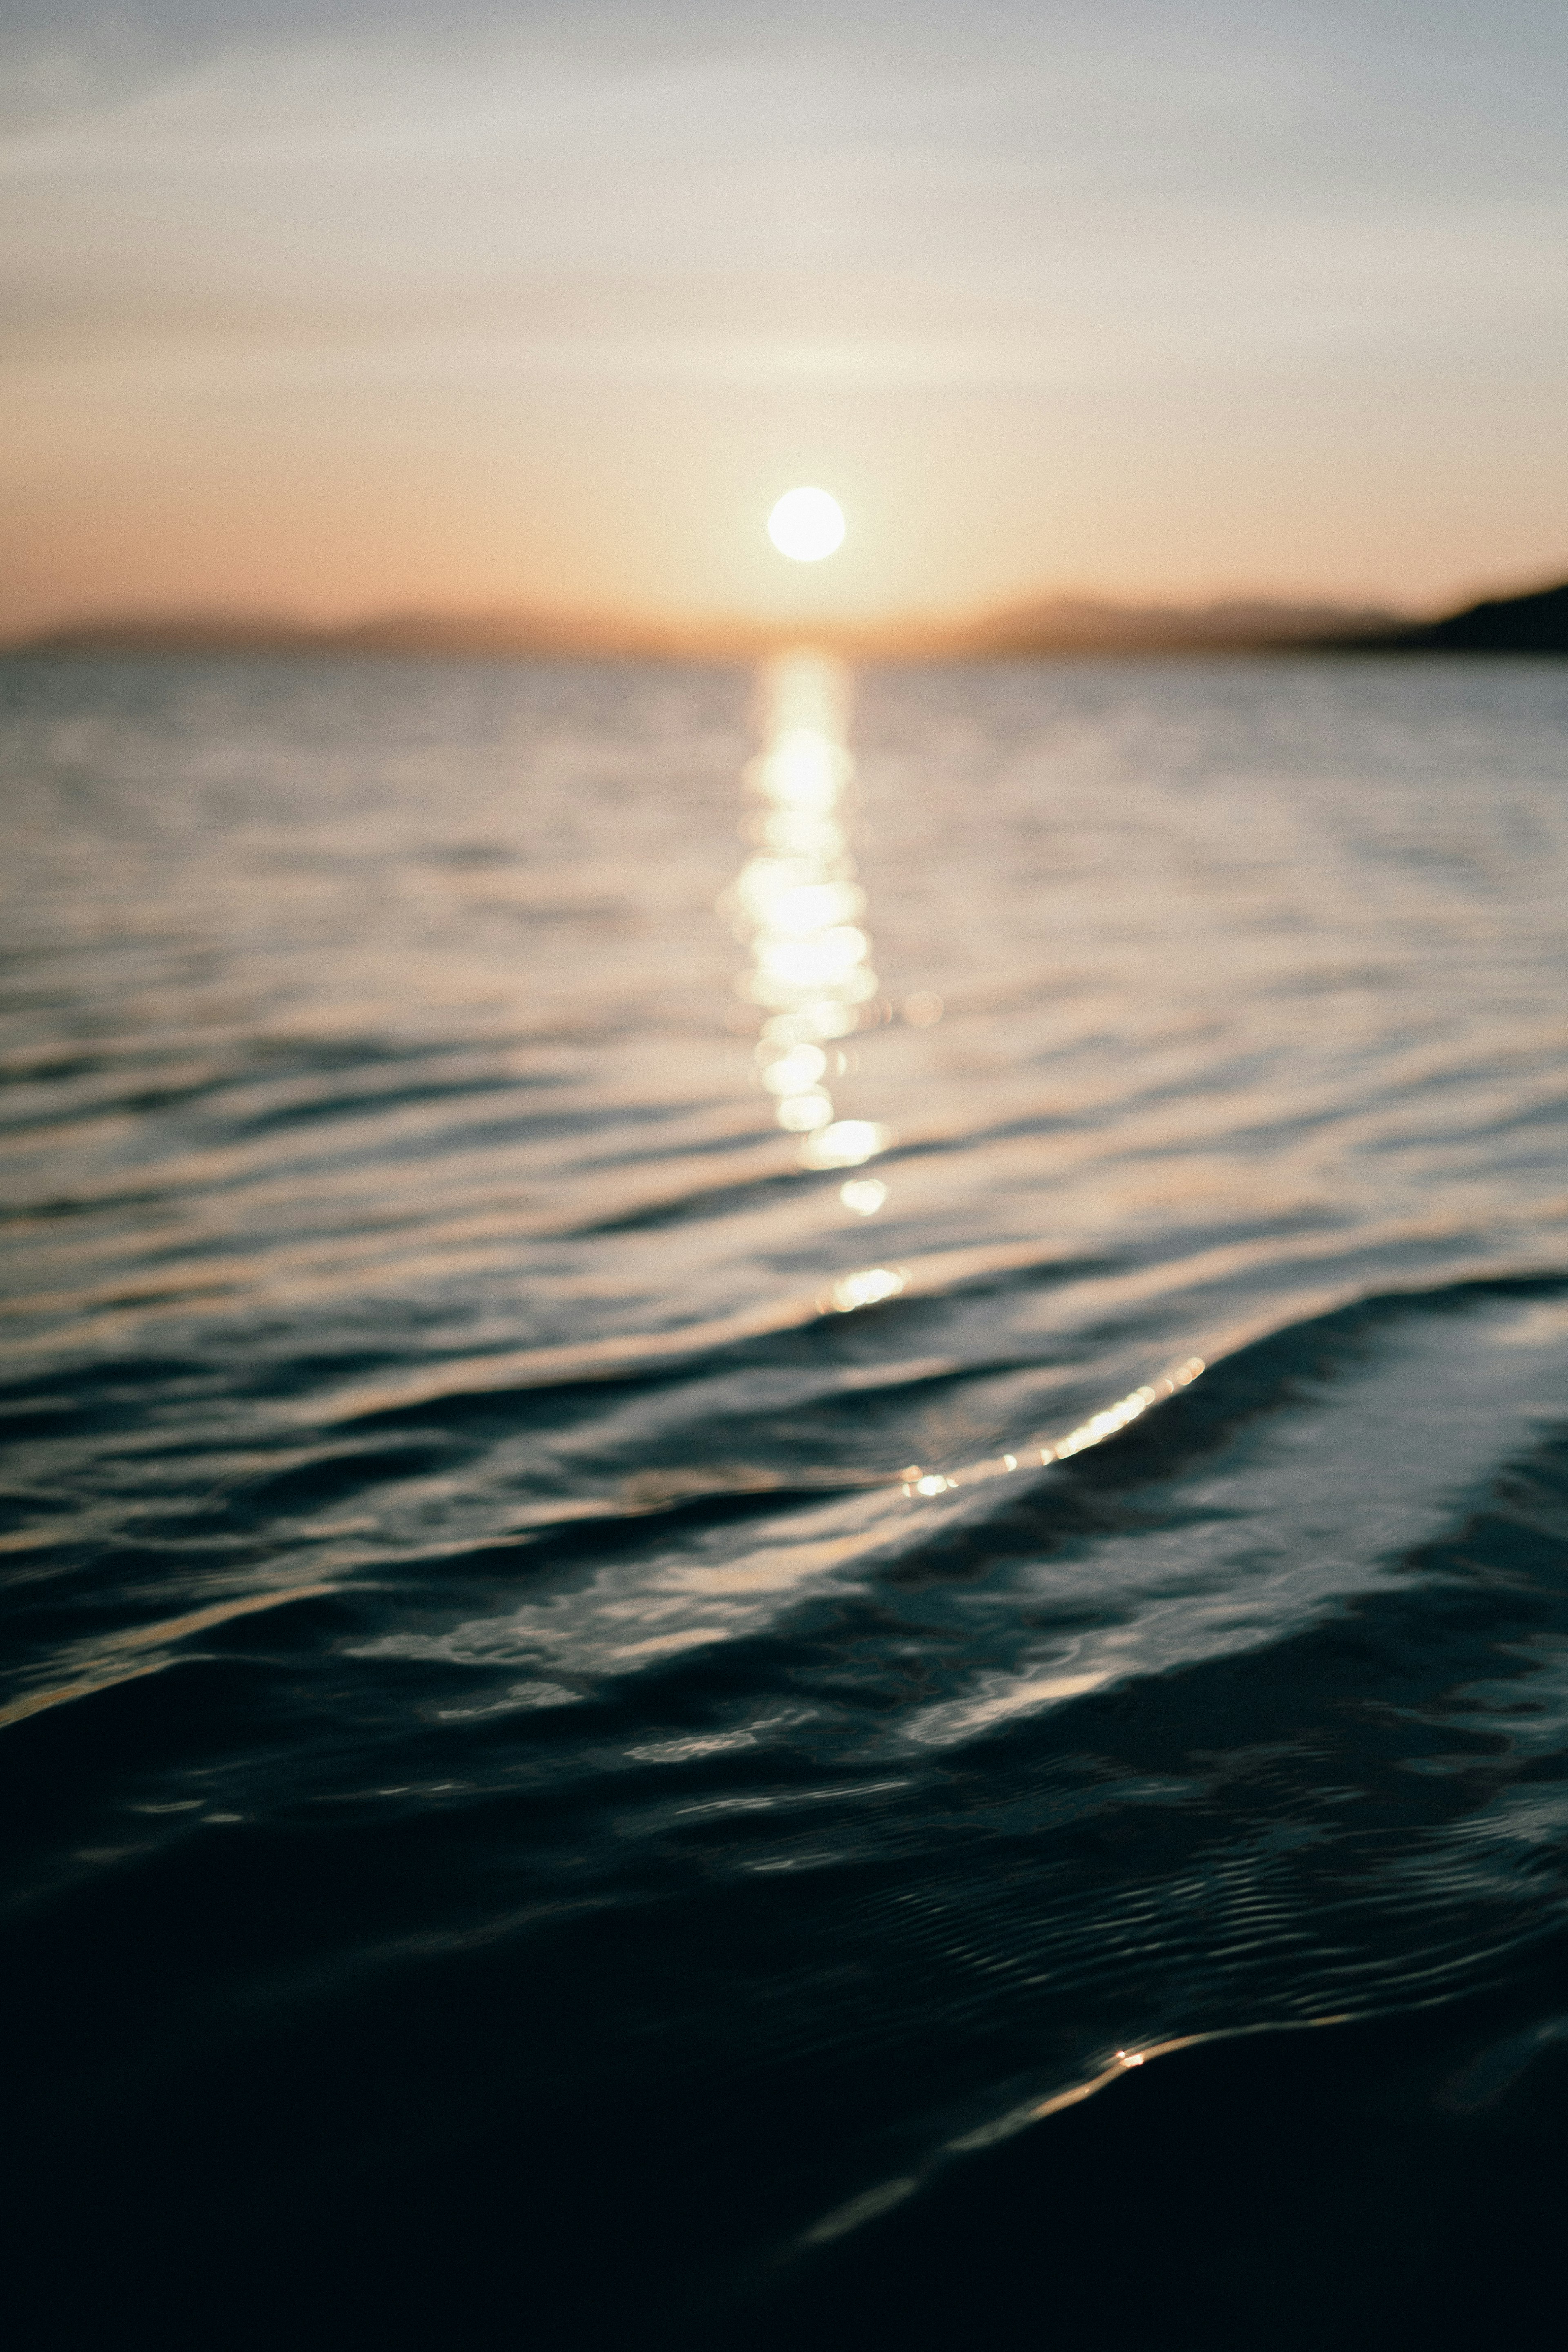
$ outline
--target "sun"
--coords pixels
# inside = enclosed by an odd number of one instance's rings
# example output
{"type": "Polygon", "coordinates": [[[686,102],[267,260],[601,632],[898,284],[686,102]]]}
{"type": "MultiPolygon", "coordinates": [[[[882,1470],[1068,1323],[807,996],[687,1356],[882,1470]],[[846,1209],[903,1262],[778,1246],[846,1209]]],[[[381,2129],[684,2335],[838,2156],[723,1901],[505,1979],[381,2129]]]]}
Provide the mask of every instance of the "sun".
{"type": "Polygon", "coordinates": [[[846,527],[841,508],[831,495],[817,488],[802,487],[789,490],[776,504],[768,519],[768,533],[780,553],[799,562],[816,562],[832,553],[842,543],[846,527]]]}

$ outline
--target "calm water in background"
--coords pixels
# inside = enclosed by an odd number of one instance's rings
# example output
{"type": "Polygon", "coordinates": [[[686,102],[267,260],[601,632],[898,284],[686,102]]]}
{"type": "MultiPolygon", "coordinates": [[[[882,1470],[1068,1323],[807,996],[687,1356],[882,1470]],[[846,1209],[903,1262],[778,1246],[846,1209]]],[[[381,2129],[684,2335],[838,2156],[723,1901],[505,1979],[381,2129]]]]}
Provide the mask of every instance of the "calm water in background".
{"type": "Polygon", "coordinates": [[[1132,2344],[1157,2326],[1239,2343],[1389,2340],[1386,2315],[1497,2314],[1522,2197],[1561,2166],[1568,2053],[1568,671],[1552,664],[1246,663],[880,670],[856,679],[841,801],[868,979],[817,1083],[873,1156],[812,1165],[824,1127],[782,1129],[754,1052],[760,949],[736,912],[773,689],[739,671],[608,666],[9,661],[0,671],[8,871],[3,1114],[8,1496],[4,1722],[23,2264],[61,2342],[133,2306],[165,2336],[593,2340],[944,2333],[1030,2307],[1132,2344]]]}

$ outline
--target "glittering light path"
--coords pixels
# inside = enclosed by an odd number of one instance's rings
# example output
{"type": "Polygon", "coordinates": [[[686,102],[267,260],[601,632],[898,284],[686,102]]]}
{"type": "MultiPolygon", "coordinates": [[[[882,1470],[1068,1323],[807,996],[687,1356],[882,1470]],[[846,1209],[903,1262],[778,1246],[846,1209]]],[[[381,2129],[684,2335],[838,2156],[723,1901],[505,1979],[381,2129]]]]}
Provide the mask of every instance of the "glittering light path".
{"type": "MultiPolygon", "coordinates": [[[[752,955],[736,987],[744,1003],[758,1008],[761,1032],[752,1057],[757,1082],[772,1097],[778,1126],[799,1137],[801,1168],[819,1171],[862,1166],[897,1142],[890,1125],[837,1117],[830,1087],[854,1066],[841,1041],[885,1016],[863,920],[866,906],[848,843],[846,798],[855,769],[846,740],[851,677],[841,664],[820,654],[800,652],[779,658],[763,675],[762,749],[746,770],[747,790],[760,805],[741,826],[752,853],[716,908],[752,955]]],[[[1205,1360],[1195,1355],[1057,1437],[949,1473],[925,1472],[917,1465],[867,1484],[899,1484],[906,1499],[927,1501],[992,1479],[1063,1461],[1115,1435],[1202,1374],[1205,1360]]],[[[910,1267],[875,1265],[837,1278],[818,1306],[843,1315],[900,1297],[915,1286],[910,1267]]],[[[874,1215],[885,1205],[889,1190],[882,1180],[860,1178],[843,1183],[842,1204],[860,1216],[874,1215]]],[[[924,993],[912,1009],[919,1026],[940,1014],[940,1001],[924,993]]]]}
{"type": "MultiPolygon", "coordinates": [[[[742,829],[753,851],[718,907],[752,954],[750,967],[737,980],[737,993],[760,1013],[760,1034],[753,1057],[758,1082],[773,1097],[778,1126],[800,1137],[800,1164],[817,1171],[859,1167],[888,1149],[896,1137],[884,1124],[837,1117],[829,1087],[853,1068],[843,1040],[883,1017],[868,935],[861,924],[866,905],[848,845],[845,801],[854,767],[844,740],[849,679],[841,666],[822,656],[800,653],[779,660],[764,676],[763,749],[747,769],[747,788],[759,804],[742,829]]],[[[862,1179],[843,1187],[844,1204],[861,1215],[874,1213],[887,1197],[880,1182],[862,1179]]]]}

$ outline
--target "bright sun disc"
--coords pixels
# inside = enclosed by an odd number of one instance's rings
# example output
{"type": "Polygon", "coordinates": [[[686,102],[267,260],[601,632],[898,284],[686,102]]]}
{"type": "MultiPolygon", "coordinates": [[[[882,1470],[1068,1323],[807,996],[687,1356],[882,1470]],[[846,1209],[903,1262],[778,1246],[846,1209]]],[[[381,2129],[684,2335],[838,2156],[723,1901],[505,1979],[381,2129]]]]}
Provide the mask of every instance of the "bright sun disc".
{"type": "Polygon", "coordinates": [[[800,562],[815,562],[835,551],[845,536],[844,517],[835,499],[820,488],[803,487],[790,490],[779,500],[768,518],[768,531],[773,543],[784,555],[800,562]]]}

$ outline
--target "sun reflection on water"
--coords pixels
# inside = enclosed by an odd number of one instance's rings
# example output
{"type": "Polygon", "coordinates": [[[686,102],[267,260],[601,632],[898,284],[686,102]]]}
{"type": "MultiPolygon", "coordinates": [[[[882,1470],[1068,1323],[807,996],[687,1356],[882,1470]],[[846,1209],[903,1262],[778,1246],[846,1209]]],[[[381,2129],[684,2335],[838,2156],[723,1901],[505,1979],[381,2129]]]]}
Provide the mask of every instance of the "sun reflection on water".
{"type": "MultiPolygon", "coordinates": [[[[752,806],[740,829],[751,853],[717,907],[752,959],[737,979],[737,1024],[758,1032],[753,1055],[754,1081],[772,1100],[777,1125],[799,1139],[796,1157],[804,1171],[855,1170],[890,1149],[898,1139],[890,1125],[838,1116],[832,1088],[857,1068],[850,1038],[892,1016],[872,962],[864,892],[857,878],[848,829],[854,764],[847,741],[852,676],[841,662],[815,651],[797,650],[770,663],[761,678],[761,748],[743,773],[752,806]]],[[[907,1500],[927,1503],[1018,1472],[1047,1468],[1106,1442],[1202,1375],[1206,1361],[1193,1355],[1062,1433],[1030,1438],[1013,1451],[943,1472],[915,1465],[867,1484],[896,1486],[907,1500]]],[[[919,1266],[876,1265],[839,1276],[816,1297],[815,1312],[847,1315],[918,1292],[927,1277],[919,1266]]],[[[880,1177],[847,1178],[839,1197],[851,1213],[868,1219],[885,1206],[890,1188],[880,1177]]],[[[903,1001],[903,1017],[911,1027],[926,1029],[942,1020],[945,1007],[936,992],[921,989],[903,1001]]]]}
{"type": "MultiPolygon", "coordinates": [[[[874,1121],[838,1118],[831,1087],[854,1071],[854,1057],[842,1043],[883,1013],[846,824],[853,763],[845,740],[850,678],[841,665],[824,656],[798,652],[777,660],[763,676],[762,749],[746,770],[746,788],[757,803],[741,830],[753,851],[719,906],[752,957],[736,987],[761,1018],[754,1060],[758,1082],[773,1097],[777,1125],[800,1139],[797,1154],[803,1168],[823,1171],[861,1166],[894,1142],[893,1129],[874,1121]]],[[[863,1181],[844,1188],[845,1205],[860,1215],[874,1214],[886,1198],[886,1186],[863,1181]]]]}

